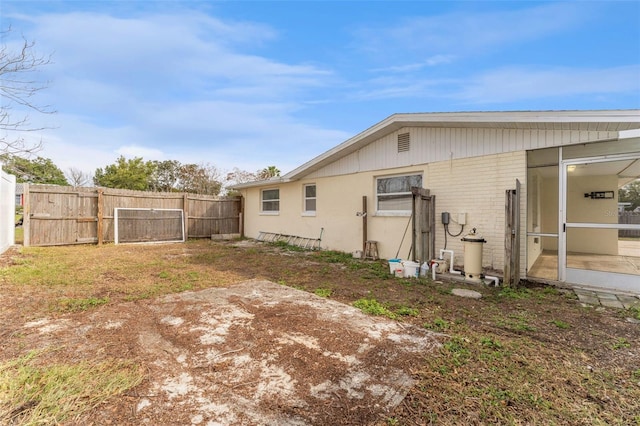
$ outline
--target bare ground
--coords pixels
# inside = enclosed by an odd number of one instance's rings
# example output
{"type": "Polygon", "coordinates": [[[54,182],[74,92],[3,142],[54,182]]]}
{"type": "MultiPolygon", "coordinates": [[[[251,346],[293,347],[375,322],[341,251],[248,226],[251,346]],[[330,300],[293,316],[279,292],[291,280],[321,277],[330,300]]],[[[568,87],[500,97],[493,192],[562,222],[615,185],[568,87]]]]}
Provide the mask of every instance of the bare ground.
{"type": "MultiPolygon", "coordinates": [[[[344,262],[344,258],[325,253],[300,253],[268,245],[196,242],[181,245],[60,248],[45,249],[45,255],[85,259],[73,268],[100,263],[91,282],[75,285],[20,285],[0,274],[0,362],[36,348],[56,348],[46,353],[50,363],[113,358],[133,359],[147,370],[143,384],[66,424],[153,424],[208,425],[319,424],[640,424],[640,325],[630,320],[635,312],[582,306],[571,293],[535,286],[512,292],[454,283],[387,278],[383,262],[344,262]],[[186,292],[173,289],[157,295],[143,288],[157,288],[170,266],[199,273],[186,292]],[[79,312],[59,312],[61,298],[87,296],[109,297],[107,304],[79,312]],[[380,300],[397,319],[367,316],[350,305],[362,298],[380,300]],[[119,266],[133,258],[141,265],[157,264],[150,272],[128,273],[119,266]],[[484,294],[479,301],[450,295],[453,287],[472,288],[484,294]],[[331,291],[328,299],[311,294],[319,289],[331,291]]],[[[14,249],[1,257],[2,270],[20,267],[29,259],[43,254],[14,249]]]]}

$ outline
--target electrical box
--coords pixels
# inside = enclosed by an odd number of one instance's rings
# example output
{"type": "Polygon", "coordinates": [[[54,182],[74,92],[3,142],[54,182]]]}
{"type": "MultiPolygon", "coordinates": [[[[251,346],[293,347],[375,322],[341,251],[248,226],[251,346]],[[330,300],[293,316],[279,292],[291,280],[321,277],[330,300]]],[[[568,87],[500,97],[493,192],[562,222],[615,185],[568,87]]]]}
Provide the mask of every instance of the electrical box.
{"type": "Polygon", "coordinates": [[[466,223],[466,213],[464,212],[458,214],[458,221],[457,221],[459,225],[465,225],[466,223]]]}
{"type": "Polygon", "coordinates": [[[441,217],[442,224],[447,225],[450,223],[450,213],[448,212],[442,212],[441,217]]]}

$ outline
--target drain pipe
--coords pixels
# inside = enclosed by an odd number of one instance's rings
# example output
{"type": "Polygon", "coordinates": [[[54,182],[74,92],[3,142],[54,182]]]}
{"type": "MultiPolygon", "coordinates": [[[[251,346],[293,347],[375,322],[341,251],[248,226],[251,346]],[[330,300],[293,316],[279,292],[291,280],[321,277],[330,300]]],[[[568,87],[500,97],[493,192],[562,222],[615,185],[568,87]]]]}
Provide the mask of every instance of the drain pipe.
{"type": "Polygon", "coordinates": [[[483,275],[485,276],[482,278],[487,279],[493,281],[495,287],[499,287],[499,278],[494,276],[483,275]]]}
{"type": "Polygon", "coordinates": [[[460,275],[463,273],[460,271],[454,270],[453,261],[454,263],[454,254],[453,250],[441,249],[440,250],[439,258],[441,259],[445,259],[443,257],[443,253],[449,253],[450,255],[450,264],[449,273],[451,274],[455,274],[460,275]]]}
{"type": "Polygon", "coordinates": [[[436,270],[435,265],[437,265],[437,262],[433,261],[430,262],[431,266],[432,276],[432,280],[435,281],[436,279],[436,270]]]}

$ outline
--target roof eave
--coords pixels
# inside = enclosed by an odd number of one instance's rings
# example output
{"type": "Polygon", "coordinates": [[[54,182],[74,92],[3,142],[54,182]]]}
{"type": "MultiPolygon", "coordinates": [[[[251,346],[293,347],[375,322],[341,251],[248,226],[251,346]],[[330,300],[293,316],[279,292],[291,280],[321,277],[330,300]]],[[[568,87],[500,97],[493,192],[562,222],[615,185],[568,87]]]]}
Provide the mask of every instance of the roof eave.
{"type": "Polygon", "coordinates": [[[362,132],[300,166],[283,176],[288,181],[297,180],[329,163],[358,150],[363,146],[385,134],[410,126],[431,127],[447,127],[464,124],[464,127],[501,127],[500,124],[511,124],[520,123],[519,128],[537,127],[541,124],[564,124],[568,123],[585,124],[612,123],[626,124],[616,131],[635,129],[640,128],[640,110],[585,110],[583,111],[528,111],[506,112],[460,112],[438,113],[398,113],[390,116],[362,132]]]}
{"type": "Polygon", "coordinates": [[[239,190],[271,185],[285,183],[291,181],[290,179],[286,179],[283,177],[276,177],[266,180],[253,181],[249,182],[241,183],[227,187],[232,190],[239,190]]]}

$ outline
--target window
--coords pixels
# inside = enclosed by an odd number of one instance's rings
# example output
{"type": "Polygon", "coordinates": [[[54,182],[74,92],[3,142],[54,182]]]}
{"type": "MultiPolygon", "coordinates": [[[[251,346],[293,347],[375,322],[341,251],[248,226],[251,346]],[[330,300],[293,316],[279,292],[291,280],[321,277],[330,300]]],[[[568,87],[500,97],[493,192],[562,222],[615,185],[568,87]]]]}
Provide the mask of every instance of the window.
{"type": "Polygon", "coordinates": [[[262,191],[262,213],[279,213],[279,189],[266,189],[262,191]]]}
{"type": "Polygon", "coordinates": [[[304,197],[304,214],[315,215],[316,209],[316,185],[314,184],[303,185],[304,197]]]}
{"type": "Polygon", "coordinates": [[[410,213],[412,209],[412,200],[411,187],[422,187],[422,174],[407,175],[388,177],[381,177],[376,179],[376,204],[378,213],[410,213]]]}

